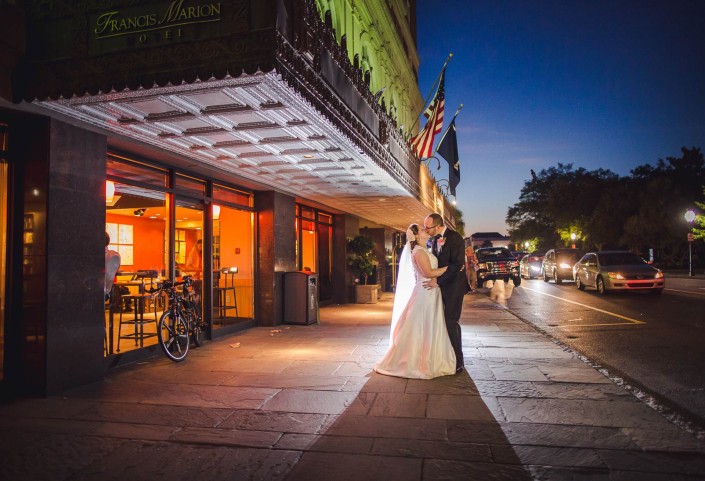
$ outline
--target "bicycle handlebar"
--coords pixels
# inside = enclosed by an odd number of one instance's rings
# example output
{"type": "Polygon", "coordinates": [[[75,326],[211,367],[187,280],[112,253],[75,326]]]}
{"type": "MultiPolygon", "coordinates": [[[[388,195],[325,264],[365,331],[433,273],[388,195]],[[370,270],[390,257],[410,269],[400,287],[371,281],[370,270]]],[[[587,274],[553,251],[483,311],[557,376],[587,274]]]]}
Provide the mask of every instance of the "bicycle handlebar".
{"type": "Polygon", "coordinates": [[[165,280],[160,283],[157,283],[157,288],[145,288],[145,292],[150,294],[154,294],[165,290],[175,288],[179,286],[185,286],[189,287],[193,285],[193,281],[191,276],[184,276],[182,281],[173,282],[169,280],[165,280]]]}

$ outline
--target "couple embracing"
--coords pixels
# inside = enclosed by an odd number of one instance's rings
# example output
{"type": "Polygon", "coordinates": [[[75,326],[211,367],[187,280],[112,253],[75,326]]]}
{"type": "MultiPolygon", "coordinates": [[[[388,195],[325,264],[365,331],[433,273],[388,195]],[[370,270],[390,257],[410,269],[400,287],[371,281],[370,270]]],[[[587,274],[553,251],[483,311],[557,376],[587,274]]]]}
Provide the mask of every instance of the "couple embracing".
{"type": "Polygon", "coordinates": [[[463,360],[461,330],[459,322],[464,297],[468,286],[465,275],[464,241],[461,235],[444,225],[442,215],[434,213],[425,218],[423,225],[412,224],[406,231],[407,241],[400,259],[392,317],[389,348],[382,360],[374,366],[375,371],[382,374],[406,378],[428,379],[458,373],[463,370],[463,360]],[[432,241],[432,252],[425,248],[430,237],[432,241]]]}

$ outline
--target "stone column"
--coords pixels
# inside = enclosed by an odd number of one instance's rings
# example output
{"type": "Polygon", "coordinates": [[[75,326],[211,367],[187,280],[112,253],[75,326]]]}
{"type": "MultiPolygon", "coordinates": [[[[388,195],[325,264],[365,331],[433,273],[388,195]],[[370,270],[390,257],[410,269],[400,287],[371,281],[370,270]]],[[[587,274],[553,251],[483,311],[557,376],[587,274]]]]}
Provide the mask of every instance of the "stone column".
{"type": "Polygon", "coordinates": [[[257,255],[258,273],[255,306],[255,318],[259,326],[275,326],[283,323],[283,279],[284,273],[296,270],[295,237],[295,198],[281,193],[270,191],[262,191],[255,194],[255,205],[257,212],[257,255]]]}
{"type": "Polygon", "coordinates": [[[49,157],[47,235],[47,393],[55,393],[67,388],[101,379],[104,373],[103,341],[104,335],[105,227],[105,186],[107,137],[51,119],[49,137],[49,157]]]}

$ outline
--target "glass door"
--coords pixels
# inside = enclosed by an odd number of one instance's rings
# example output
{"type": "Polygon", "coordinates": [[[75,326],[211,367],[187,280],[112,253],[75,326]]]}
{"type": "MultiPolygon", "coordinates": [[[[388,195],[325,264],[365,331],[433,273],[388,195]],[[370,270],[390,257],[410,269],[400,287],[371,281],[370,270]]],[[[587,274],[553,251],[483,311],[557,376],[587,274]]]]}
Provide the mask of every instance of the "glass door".
{"type": "Polygon", "coordinates": [[[175,203],[176,207],[175,230],[175,243],[174,250],[179,249],[175,257],[177,276],[191,276],[194,281],[194,292],[198,294],[200,306],[202,312],[204,265],[203,261],[204,249],[204,205],[202,201],[189,200],[182,198],[177,198],[175,203]]]}
{"type": "Polygon", "coordinates": [[[332,216],[324,213],[318,213],[317,231],[318,231],[317,239],[319,286],[319,299],[323,301],[332,299],[332,239],[333,233],[332,220],[332,216]]]}
{"type": "Polygon", "coordinates": [[[106,189],[111,194],[106,196],[106,247],[106,260],[117,253],[120,264],[114,276],[105,308],[106,333],[104,355],[108,355],[125,352],[156,344],[157,323],[164,306],[147,295],[146,291],[154,287],[159,280],[167,275],[167,253],[165,248],[169,230],[168,199],[166,193],[117,182],[108,181],[106,189]]]}
{"type": "Polygon", "coordinates": [[[245,319],[254,319],[254,213],[227,206],[214,204],[213,210],[213,329],[238,323],[245,319]]]}

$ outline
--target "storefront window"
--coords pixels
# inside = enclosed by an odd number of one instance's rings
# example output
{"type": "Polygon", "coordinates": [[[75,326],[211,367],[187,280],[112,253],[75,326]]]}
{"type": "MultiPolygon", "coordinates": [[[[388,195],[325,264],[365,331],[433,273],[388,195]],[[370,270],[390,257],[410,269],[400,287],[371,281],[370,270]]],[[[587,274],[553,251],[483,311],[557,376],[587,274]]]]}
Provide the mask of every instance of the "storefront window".
{"type": "Polygon", "coordinates": [[[246,192],[215,184],[213,187],[213,198],[216,202],[232,204],[250,208],[254,206],[254,197],[252,193],[246,192]]]}
{"type": "Polygon", "coordinates": [[[176,191],[196,198],[204,197],[205,192],[206,182],[202,180],[197,179],[184,175],[176,174],[176,191]]]}
{"type": "Polygon", "coordinates": [[[252,193],[174,172],[171,177],[168,171],[111,155],[108,162],[108,184],[106,188],[106,229],[111,239],[109,249],[119,253],[123,261],[113,289],[116,301],[106,302],[106,355],[156,344],[156,323],[167,306],[164,298],[139,300],[144,305],[126,304],[142,294],[145,286],[151,286],[163,278],[181,279],[187,275],[192,277],[204,319],[210,321],[214,329],[254,319],[254,197],[252,193]],[[213,207],[212,237],[206,237],[205,221],[206,205],[213,207]],[[143,280],[139,274],[146,270],[158,272],[156,278],[143,280]],[[212,276],[212,296],[204,291],[206,275],[212,276]],[[205,262],[212,253],[212,263],[205,262]],[[203,304],[211,299],[212,306],[203,304]],[[169,177],[174,179],[173,185],[168,182],[169,177]],[[141,332],[136,335],[135,324],[141,332]],[[174,271],[170,268],[172,259],[174,271]]]}
{"type": "Polygon", "coordinates": [[[317,211],[312,208],[297,204],[296,209],[296,251],[299,270],[314,272],[319,275],[319,300],[327,300],[332,298],[332,252],[333,230],[333,215],[317,211]]]}
{"type": "Polygon", "coordinates": [[[301,220],[301,232],[300,236],[301,244],[301,270],[309,270],[313,272],[317,272],[316,239],[315,221],[301,220]]]}
{"type": "Polygon", "coordinates": [[[167,197],[166,193],[113,181],[111,188],[106,188],[106,231],[111,239],[108,249],[120,253],[120,266],[115,276],[111,297],[106,303],[106,355],[125,352],[146,346],[156,344],[157,322],[164,308],[160,299],[152,299],[145,291],[155,286],[156,282],[168,275],[168,255],[169,221],[167,197]]]}
{"type": "MultiPolygon", "coordinates": [[[[176,260],[177,268],[180,272],[181,276],[188,275],[197,280],[202,281],[203,276],[203,203],[200,201],[193,201],[182,199],[176,199],[176,219],[175,224],[177,244],[179,244],[179,252],[176,260]]],[[[202,282],[198,284],[202,287],[202,282]]]]}
{"type": "Polygon", "coordinates": [[[168,187],[168,177],[165,170],[154,167],[132,160],[125,159],[119,156],[114,155],[110,155],[107,160],[107,173],[108,177],[117,176],[129,183],[134,183],[138,185],[146,185],[162,189],[168,187]]]}
{"type": "Polygon", "coordinates": [[[254,213],[224,205],[214,204],[213,209],[213,329],[234,324],[243,320],[254,318],[254,213]]]}

